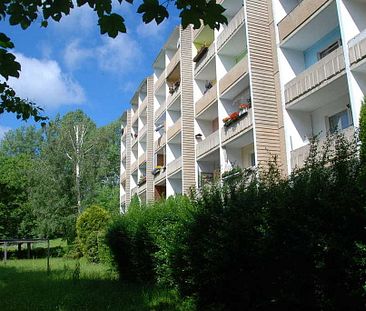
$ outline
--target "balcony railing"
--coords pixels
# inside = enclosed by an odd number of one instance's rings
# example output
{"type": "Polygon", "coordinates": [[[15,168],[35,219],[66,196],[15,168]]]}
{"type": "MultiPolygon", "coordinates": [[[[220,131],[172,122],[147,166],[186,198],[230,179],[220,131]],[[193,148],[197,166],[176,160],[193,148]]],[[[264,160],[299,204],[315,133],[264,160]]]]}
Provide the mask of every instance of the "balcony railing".
{"type": "Polygon", "coordinates": [[[288,104],[289,103],[324,83],[345,69],[345,65],[342,46],[310,67],[300,74],[295,78],[285,85],[285,103],[288,104]]]}
{"type": "Polygon", "coordinates": [[[252,129],[253,122],[252,121],[252,113],[250,108],[246,116],[227,127],[223,127],[221,130],[222,142],[224,142],[238,135],[238,134],[242,134],[247,132],[252,129]]]}
{"type": "Polygon", "coordinates": [[[123,172],[121,176],[121,182],[125,180],[126,178],[126,172],[123,172]]]}
{"type": "Polygon", "coordinates": [[[226,74],[219,82],[219,88],[220,94],[222,94],[244,75],[248,73],[248,59],[247,55],[242,59],[228,72],[226,74]]]}
{"type": "Polygon", "coordinates": [[[174,69],[179,62],[180,60],[180,49],[178,49],[168,65],[166,71],[168,77],[169,75],[174,69]]]}
{"type": "Polygon", "coordinates": [[[138,161],[137,160],[135,161],[131,164],[131,173],[132,173],[137,169],[138,165],[138,161]]]}
{"type": "Polygon", "coordinates": [[[166,169],[161,169],[159,173],[155,175],[155,184],[160,182],[161,181],[166,178],[166,169]]]}
{"type": "Polygon", "coordinates": [[[121,203],[125,203],[126,201],[126,195],[125,194],[121,196],[121,203]]]}
{"type": "Polygon", "coordinates": [[[182,157],[180,157],[174,160],[170,163],[167,166],[167,175],[169,176],[180,170],[182,167],[182,157]]]}
{"type": "Polygon", "coordinates": [[[177,98],[181,95],[181,86],[179,86],[177,90],[172,94],[169,94],[167,100],[167,108],[169,108],[171,104],[173,104],[177,98]]]}
{"type": "Polygon", "coordinates": [[[220,144],[219,129],[208,136],[202,141],[197,144],[197,150],[196,148],[197,156],[198,157],[200,157],[205,154],[217,147],[220,144]]]}
{"type": "Polygon", "coordinates": [[[139,136],[140,138],[144,136],[146,134],[147,130],[147,124],[145,124],[141,130],[139,132],[139,136]]]}
{"type": "Polygon", "coordinates": [[[138,161],[138,165],[140,165],[144,162],[146,161],[146,153],[144,153],[139,157],[138,161]]]}
{"type": "Polygon", "coordinates": [[[160,76],[156,82],[154,86],[154,91],[156,92],[159,88],[160,90],[160,88],[165,81],[165,71],[163,71],[160,76]]]}
{"type": "Polygon", "coordinates": [[[132,196],[138,193],[138,186],[137,186],[131,189],[131,196],[132,196]]]}
{"type": "Polygon", "coordinates": [[[146,189],[146,183],[145,183],[140,186],[138,188],[139,193],[141,193],[145,191],[146,189]]]}
{"type": "Polygon", "coordinates": [[[215,55],[215,43],[213,42],[209,47],[207,52],[198,62],[195,67],[195,75],[198,75],[199,73],[208,63],[215,55]]]}
{"type": "Polygon", "coordinates": [[[358,62],[366,57],[366,29],[361,32],[361,33],[351,40],[350,40],[348,44],[349,46],[349,53],[350,61],[351,65],[352,65],[358,62]]]}
{"type": "Polygon", "coordinates": [[[138,136],[132,138],[131,146],[133,146],[137,143],[138,139],[138,136]]]}
{"type": "Polygon", "coordinates": [[[200,114],[203,111],[208,108],[211,104],[217,100],[217,89],[216,85],[213,85],[196,103],[196,116],[200,114]]]}
{"type": "Polygon", "coordinates": [[[279,35],[281,42],[289,36],[319,10],[328,3],[332,2],[332,0],[303,0],[284,18],[278,23],[279,35]]]}
{"type": "Polygon", "coordinates": [[[139,113],[141,116],[141,114],[145,109],[147,106],[148,100],[147,95],[141,104],[140,108],[139,109],[139,113]]]}
{"type": "Polygon", "coordinates": [[[166,144],[166,134],[164,133],[161,137],[156,140],[154,145],[155,149],[156,150],[160,149],[162,147],[166,144]]]}
{"type": "Polygon", "coordinates": [[[242,25],[244,24],[245,16],[244,8],[241,8],[238,12],[229,23],[228,25],[222,32],[219,36],[217,40],[217,49],[220,50],[223,45],[231,39],[231,38],[242,25]]]}
{"type": "Polygon", "coordinates": [[[136,111],[133,115],[131,121],[132,126],[136,121],[137,120],[139,115],[138,111],[136,111]]]}
{"type": "MultiPolygon", "coordinates": [[[[293,169],[297,168],[301,168],[304,166],[304,162],[307,158],[309,154],[310,149],[310,145],[308,144],[292,151],[291,152],[291,168],[293,169]]],[[[354,136],[355,131],[353,126],[350,127],[345,129],[342,132],[345,138],[351,140],[354,136]]],[[[327,138],[324,138],[320,140],[318,144],[318,148],[321,148],[324,143],[325,143],[326,139],[327,138]]]]}
{"type": "Polygon", "coordinates": [[[166,102],[164,102],[164,103],[160,105],[158,109],[156,110],[155,115],[155,121],[158,120],[165,111],[166,109],[166,102]]]}
{"type": "Polygon", "coordinates": [[[181,118],[179,118],[174,124],[174,125],[169,128],[168,127],[167,135],[168,141],[176,135],[181,129],[181,118]]]}
{"type": "Polygon", "coordinates": [[[126,151],[125,149],[122,153],[121,158],[122,159],[126,158],[126,151]]]}

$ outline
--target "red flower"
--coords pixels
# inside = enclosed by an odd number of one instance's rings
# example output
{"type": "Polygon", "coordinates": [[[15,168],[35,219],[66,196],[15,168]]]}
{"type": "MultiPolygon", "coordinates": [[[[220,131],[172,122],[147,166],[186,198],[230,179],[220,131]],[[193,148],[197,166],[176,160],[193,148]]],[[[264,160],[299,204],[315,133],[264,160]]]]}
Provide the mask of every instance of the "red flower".
{"type": "Polygon", "coordinates": [[[226,116],[223,120],[224,123],[230,120],[230,119],[229,115],[227,118],[226,116]]]}
{"type": "Polygon", "coordinates": [[[240,104],[239,107],[241,109],[249,109],[250,105],[249,107],[249,104],[240,104]]]}
{"type": "Polygon", "coordinates": [[[239,112],[235,111],[236,112],[231,113],[229,116],[231,120],[235,120],[239,118],[239,112]]]}

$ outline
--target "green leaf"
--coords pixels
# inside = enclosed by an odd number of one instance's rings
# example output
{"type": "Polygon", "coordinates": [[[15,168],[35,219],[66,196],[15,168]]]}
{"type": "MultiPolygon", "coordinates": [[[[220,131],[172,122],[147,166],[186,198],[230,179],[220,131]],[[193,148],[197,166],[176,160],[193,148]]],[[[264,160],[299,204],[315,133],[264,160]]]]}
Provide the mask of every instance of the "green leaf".
{"type": "Polygon", "coordinates": [[[5,35],[4,33],[0,33],[0,47],[7,48],[14,48],[14,44],[11,42],[10,38],[5,35]]]}
{"type": "Polygon", "coordinates": [[[126,28],[123,17],[117,14],[114,13],[110,15],[105,15],[99,18],[99,22],[98,23],[100,27],[101,33],[102,34],[103,34],[107,33],[109,37],[115,38],[118,34],[119,32],[124,33],[126,32],[126,28]]]}

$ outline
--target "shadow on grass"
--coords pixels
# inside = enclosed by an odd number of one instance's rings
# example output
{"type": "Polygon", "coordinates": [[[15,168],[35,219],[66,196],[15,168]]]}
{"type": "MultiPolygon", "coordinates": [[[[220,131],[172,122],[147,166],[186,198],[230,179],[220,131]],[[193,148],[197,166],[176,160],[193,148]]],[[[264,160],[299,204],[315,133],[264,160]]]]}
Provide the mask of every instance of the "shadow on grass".
{"type": "Polygon", "coordinates": [[[177,296],[174,291],[135,284],[124,284],[116,280],[107,280],[87,278],[75,279],[75,273],[67,269],[54,271],[49,275],[44,271],[31,271],[23,270],[0,263],[0,298],[2,311],[19,310],[65,310],[69,311],[84,310],[96,310],[100,311],[105,310],[138,311],[151,310],[177,310],[179,302],[177,296]]]}

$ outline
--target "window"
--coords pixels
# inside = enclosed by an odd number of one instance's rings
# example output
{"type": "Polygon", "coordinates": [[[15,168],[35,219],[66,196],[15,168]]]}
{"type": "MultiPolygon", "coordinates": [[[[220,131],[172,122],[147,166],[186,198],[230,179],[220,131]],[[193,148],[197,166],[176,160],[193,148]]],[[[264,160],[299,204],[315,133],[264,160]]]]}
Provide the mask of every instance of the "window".
{"type": "Polygon", "coordinates": [[[349,127],[351,124],[350,118],[347,110],[344,110],[334,115],[329,117],[329,130],[331,134],[336,133],[334,132],[340,131],[349,127]]]}
{"type": "Polygon", "coordinates": [[[318,54],[318,58],[319,60],[323,58],[329,54],[334,51],[339,47],[341,46],[341,42],[342,41],[338,40],[332,44],[325,49],[319,52],[318,54]]]}

